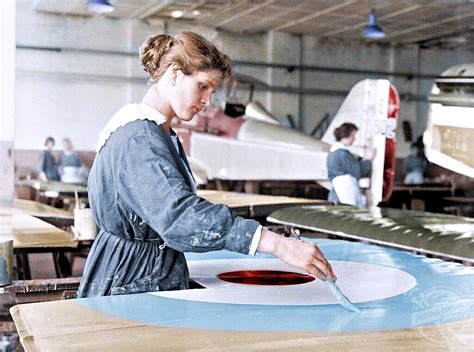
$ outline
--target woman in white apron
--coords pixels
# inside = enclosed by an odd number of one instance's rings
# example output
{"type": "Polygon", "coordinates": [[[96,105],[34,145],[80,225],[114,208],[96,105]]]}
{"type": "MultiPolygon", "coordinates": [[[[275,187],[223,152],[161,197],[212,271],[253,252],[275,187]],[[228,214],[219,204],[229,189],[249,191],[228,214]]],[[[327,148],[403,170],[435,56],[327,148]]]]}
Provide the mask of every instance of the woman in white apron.
{"type": "Polygon", "coordinates": [[[360,160],[349,151],[347,147],[353,144],[358,127],[351,123],[345,123],[334,130],[334,134],[336,141],[331,147],[328,159],[328,175],[333,188],[329,191],[328,200],[338,204],[346,204],[354,206],[366,206],[366,202],[359,186],[359,179],[367,175],[371,169],[371,164],[374,154],[372,153],[367,160],[360,160]]]}

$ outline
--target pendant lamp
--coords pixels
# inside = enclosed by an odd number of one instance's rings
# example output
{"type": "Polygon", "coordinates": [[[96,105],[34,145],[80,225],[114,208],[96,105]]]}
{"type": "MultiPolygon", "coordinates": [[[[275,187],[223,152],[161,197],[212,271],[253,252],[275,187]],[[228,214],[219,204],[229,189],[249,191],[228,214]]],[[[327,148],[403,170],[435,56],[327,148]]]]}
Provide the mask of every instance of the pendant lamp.
{"type": "Polygon", "coordinates": [[[89,10],[89,11],[99,13],[109,13],[114,11],[114,7],[106,0],[87,0],[87,6],[89,10]]]}
{"type": "Polygon", "coordinates": [[[376,39],[383,38],[385,35],[384,31],[376,24],[376,19],[374,10],[371,10],[369,14],[369,24],[363,28],[362,34],[364,38],[372,39],[376,39]]]}

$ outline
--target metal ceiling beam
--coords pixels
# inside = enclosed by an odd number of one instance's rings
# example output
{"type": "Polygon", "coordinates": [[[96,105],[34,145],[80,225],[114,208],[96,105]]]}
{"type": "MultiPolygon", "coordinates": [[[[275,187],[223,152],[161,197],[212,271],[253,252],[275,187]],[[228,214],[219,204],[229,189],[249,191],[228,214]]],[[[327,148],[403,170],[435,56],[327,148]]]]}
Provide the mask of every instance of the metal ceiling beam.
{"type": "MultiPolygon", "coordinates": [[[[281,17],[293,12],[300,10],[303,7],[307,6],[307,4],[303,2],[295,6],[288,9],[287,7],[281,8],[279,6],[277,7],[280,11],[280,12],[273,15],[269,15],[264,18],[260,19],[259,25],[261,25],[269,22],[274,21],[281,17]]],[[[243,31],[250,27],[246,27],[242,28],[243,31]]]]}
{"type": "Polygon", "coordinates": [[[135,18],[144,19],[150,16],[164,8],[174,3],[176,1],[172,0],[162,0],[158,2],[154,1],[153,1],[148,5],[139,8],[129,16],[132,18],[135,18]]]}
{"type": "MultiPolygon", "coordinates": [[[[441,20],[438,20],[434,22],[425,23],[415,26],[413,26],[403,30],[393,32],[386,35],[383,39],[385,41],[386,39],[395,37],[412,32],[423,29],[427,29],[435,27],[444,24],[460,20],[466,18],[474,16],[474,11],[469,11],[469,12],[445,18],[441,20]]],[[[377,40],[371,40],[368,42],[373,42],[377,40]]]]}
{"type": "MultiPolygon", "coordinates": [[[[320,38],[324,38],[345,32],[350,31],[361,28],[367,25],[367,20],[353,25],[347,26],[318,35],[316,36],[320,38]]],[[[423,6],[416,4],[388,14],[383,16],[377,17],[377,21],[381,21],[399,16],[415,10],[423,6]]]]}
{"type": "Polygon", "coordinates": [[[367,75],[387,77],[390,76],[401,77],[409,79],[422,79],[433,80],[440,76],[436,74],[421,74],[417,73],[394,71],[390,71],[368,70],[331,67],[312,65],[294,65],[273,63],[248,61],[232,60],[233,64],[237,65],[258,67],[282,69],[290,71],[296,70],[311,71],[317,71],[335,73],[340,73],[362,75],[367,75]]]}
{"type": "Polygon", "coordinates": [[[456,28],[457,29],[450,29],[442,31],[437,31],[437,32],[426,35],[412,37],[412,38],[398,42],[398,44],[403,45],[415,43],[422,41],[444,37],[451,35],[457,35],[457,34],[461,35],[465,33],[469,32],[469,30],[456,28]]]}
{"type": "MultiPolygon", "coordinates": [[[[96,74],[79,73],[59,72],[46,72],[22,70],[16,70],[16,74],[23,76],[33,77],[54,78],[77,81],[80,80],[86,80],[106,82],[124,82],[145,85],[147,82],[146,77],[131,77],[115,76],[96,74]]],[[[283,86],[267,86],[254,87],[256,91],[266,91],[276,93],[307,95],[314,95],[339,97],[345,97],[350,91],[336,90],[331,90],[307,88],[302,88],[283,86]]],[[[415,100],[420,101],[427,101],[427,97],[425,96],[414,95],[410,93],[399,93],[401,99],[411,101],[415,100]]]]}
{"type": "MultiPolygon", "coordinates": [[[[408,72],[398,72],[371,70],[351,69],[347,68],[331,67],[312,65],[294,65],[275,63],[261,62],[238,60],[232,60],[233,64],[237,65],[270,68],[282,69],[290,71],[296,70],[311,71],[316,71],[336,73],[354,74],[361,75],[371,75],[387,77],[388,76],[403,77],[409,79],[434,79],[439,77],[439,75],[431,74],[420,74],[408,72]]],[[[124,56],[137,57],[139,54],[132,52],[127,52],[103,50],[66,48],[56,47],[40,47],[17,44],[15,48],[21,49],[60,52],[71,52],[86,53],[96,55],[119,55],[124,56]]]]}
{"type": "Polygon", "coordinates": [[[339,9],[347,6],[352,4],[356,2],[356,0],[350,0],[348,1],[344,1],[346,2],[333,6],[332,6],[324,10],[317,11],[311,14],[298,19],[287,22],[275,27],[268,29],[278,31],[307,21],[335,11],[339,9]]]}
{"type": "Polygon", "coordinates": [[[264,3],[253,6],[246,10],[242,11],[215,24],[216,27],[220,27],[227,23],[228,23],[243,16],[247,15],[267,6],[275,2],[275,0],[268,0],[264,2],[264,3]]]}
{"type": "MultiPolygon", "coordinates": [[[[186,14],[190,13],[199,7],[206,3],[206,0],[201,0],[198,2],[196,2],[191,5],[191,7],[185,10],[183,10],[183,18],[186,14]]],[[[168,24],[169,23],[172,23],[180,20],[180,18],[169,18],[171,19],[167,19],[168,24]]]]}
{"type": "Polygon", "coordinates": [[[201,24],[212,25],[212,20],[208,20],[218,17],[227,12],[232,11],[237,8],[248,3],[248,0],[241,0],[237,2],[229,2],[228,4],[216,11],[211,13],[205,14],[198,19],[197,23],[201,24]]]}

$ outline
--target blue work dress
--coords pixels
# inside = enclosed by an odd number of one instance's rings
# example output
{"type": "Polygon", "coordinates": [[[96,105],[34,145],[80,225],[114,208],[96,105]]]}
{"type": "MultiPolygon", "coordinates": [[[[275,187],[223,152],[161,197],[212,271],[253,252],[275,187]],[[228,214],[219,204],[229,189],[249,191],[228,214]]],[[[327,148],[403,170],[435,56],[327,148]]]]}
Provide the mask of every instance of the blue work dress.
{"type": "Polygon", "coordinates": [[[189,287],[189,274],[183,251],[200,252],[225,249],[245,254],[249,252],[253,237],[259,223],[255,221],[236,216],[228,206],[211,204],[194,193],[194,182],[182,146],[177,138],[155,122],[147,120],[136,120],[117,129],[110,137],[97,155],[90,173],[88,185],[89,199],[94,218],[99,228],[99,232],[88,256],[77,297],[126,294],[155,291],[185,289],[189,287]]]}
{"type": "MultiPolygon", "coordinates": [[[[334,151],[329,154],[327,163],[328,173],[328,179],[332,182],[335,177],[346,175],[350,175],[355,178],[356,181],[365,176],[371,171],[371,161],[367,160],[358,160],[349,150],[340,148],[334,151]]],[[[333,186],[328,195],[328,200],[338,204],[340,200],[333,186]]],[[[358,184],[354,184],[357,190],[354,191],[360,192],[358,184]]]]}
{"type": "Polygon", "coordinates": [[[44,172],[46,175],[49,181],[59,181],[60,177],[58,171],[58,166],[54,157],[49,151],[45,150],[41,152],[40,158],[38,166],[38,171],[39,173],[44,172]]]}

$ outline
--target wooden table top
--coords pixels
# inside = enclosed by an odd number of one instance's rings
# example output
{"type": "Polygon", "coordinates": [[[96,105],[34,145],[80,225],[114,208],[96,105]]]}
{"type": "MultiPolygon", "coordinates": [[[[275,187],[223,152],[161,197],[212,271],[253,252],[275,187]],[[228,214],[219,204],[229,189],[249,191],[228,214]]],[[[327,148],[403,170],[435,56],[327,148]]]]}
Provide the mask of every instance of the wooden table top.
{"type": "Polygon", "coordinates": [[[36,248],[67,247],[77,247],[77,241],[74,241],[72,237],[69,233],[54,226],[44,221],[30,215],[18,208],[0,205],[0,239],[13,239],[13,245],[14,249],[36,248]]]}
{"type": "MultiPolygon", "coordinates": [[[[405,271],[416,279],[416,286],[407,292],[391,297],[357,303],[363,312],[356,314],[345,310],[337,304],[319,305],[301,305],[231,304],[208,300],[184,299],[183,295],[207,294],[216,296],[218,291],[236,290],[237,300],[247,285],[226,285],[202,289],[87,298],[83,299],[16,305],[10,311],[26,351],[54,351],[73,350],[77,351],[106,350],[145,351],[151,350],[178,351],[188,350],[209,351],[289,350],[296,351],[329,350],[333,351],[388,350],[433,351],[442,350],[465,351],[474,347],[474,294],[470,288],[474,282],[474,273],[472,268],[382,247],[349,241],[318,240],[318,246],[329,259],[377,265],[405,271]]],[[[240,255],[226,251],[187,254],[187,259],[199,266],[199,260],[225,262],[232,270],[249,267],[248,261],[259,260],[263,258],[240,255]]],[[[294,300],[303,296],[305,284],[300,284],[294,300]]],[[[281,289],[273,288],[278,295],[281,289]]],[[[343,278],[339,276],[341,285],[343,278]]]]}
{"type": "Polygon", "coordinates": [[[265,195],[234,192],[211,190],[198,190],[197,195],[215,204],[224,204],[235,210],[240,215],[249,217],[262,216],[266,216],[276,209],[288,206],[308,204],[315,205],[326,205],[331,204],[325,200],[279,196],[265,195]]]}
{"type": "Polygon", "coordinates": [[[80,185],[67,183],[56,181],[52,181],[44,182],[39,180],[33,179],[27,180],[20,180],[16,181],[16,186],[26,186],[31,188],[37,191],[44,192],[57,192],[61,194],[69,194],[73,195],[76,190],[81,196],[87,193],[87,187],[84,185],[80,185]]]}
{"type": "Polygon", "coordinates": [[[11,203],[11,207],[19,209],[32,216],[40,218],[58,218],[71,220],[75,219],[73,213],[39,202],[31,200],[20,199],[16,199],[11,203]]]}

